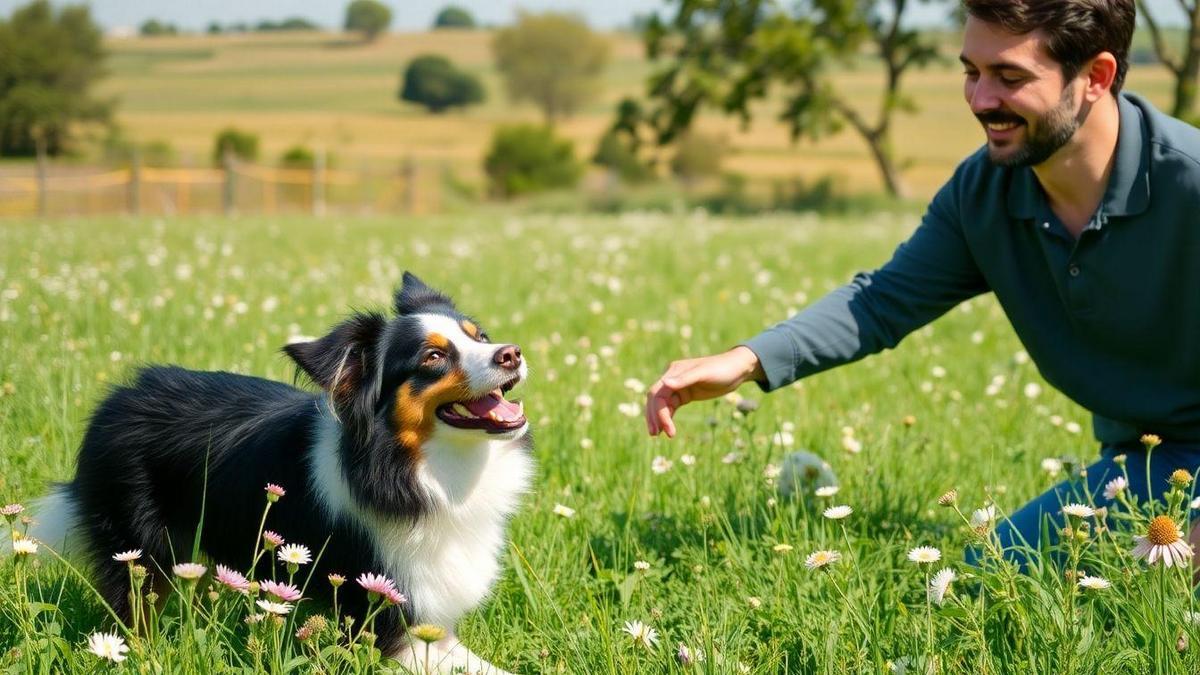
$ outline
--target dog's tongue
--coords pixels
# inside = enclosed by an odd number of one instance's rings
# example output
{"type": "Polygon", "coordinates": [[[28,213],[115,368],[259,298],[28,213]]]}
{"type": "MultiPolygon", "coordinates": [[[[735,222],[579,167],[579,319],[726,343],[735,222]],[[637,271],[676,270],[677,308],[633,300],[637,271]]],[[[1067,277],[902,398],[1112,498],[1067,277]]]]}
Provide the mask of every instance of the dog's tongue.
{"type": "Polygon", "coordinates": [[[518,404],[507,401],[497,393],[494,392],[478,400],[463,402],[473,415],[483,418],[489,417],[489,413],[495,412],[496,416],[501,419],[518,419],[521,415],[521,408],[518,404]]]}

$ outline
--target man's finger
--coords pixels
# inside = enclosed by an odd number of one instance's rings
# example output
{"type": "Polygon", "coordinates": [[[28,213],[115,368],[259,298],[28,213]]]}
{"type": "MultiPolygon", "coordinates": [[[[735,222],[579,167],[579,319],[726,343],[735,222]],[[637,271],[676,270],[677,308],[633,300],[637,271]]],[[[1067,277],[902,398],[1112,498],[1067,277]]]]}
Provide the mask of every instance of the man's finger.
{"type": "Polygon", "coordinates": [[[657,400],[665,387],[661,378],[648,389],[645,406],[645,416],[648,433],[652,436],[656,435],[662,431],[658,423],[657,411],[660,404],[657,400]]]}
{"type": "Polygon", "coordinates": [[[657,407],[657,420],[660,428],[664,430],[669,438],[674,438],[676,431],[672,416],[675,408],[670,401],[660,398],[656,400],[661,402],[661,406],[657,407]]]}

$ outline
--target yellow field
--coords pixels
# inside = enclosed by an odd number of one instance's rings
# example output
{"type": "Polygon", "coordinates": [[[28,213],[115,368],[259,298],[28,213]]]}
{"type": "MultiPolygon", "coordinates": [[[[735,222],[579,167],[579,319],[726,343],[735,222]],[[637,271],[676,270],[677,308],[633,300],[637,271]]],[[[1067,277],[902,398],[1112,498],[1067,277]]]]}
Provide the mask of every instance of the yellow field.
{"type": "MultiPolygon", "coordinates": [[[[307,33],[118,39],[110,42],[112,76],[102,85],[100,93],[119,97],[118,120],[134,140],[169,140],[185,164],[207,163],[215,132],[230,124],[261,134],[262,160],[272,162],[291,145],[324,146],[343,167],[399,165],[406,156],[435,165],[445,163],[467,180],[478,180],[480,160],[496,124],[540,119],[533,105],[511,105],[491,64],[490,31],[390,34],[366,45],[333,33],[307,33]],[[396,98],[402,68],[415,54],[441,52],[482,77],[490,98],[485,105],[466,111],[433,116],[396,98]]],[[[700,121],[701,129],[725,135],[734,152],[725,165],[761,184],[774,179],[835,175],[844,190],[873,192],[882,186],[862,141],[850,131],[818,142],[791,142],[785,126],[774,119],[778,106],[762,105],[753,125],[743,131],[737,121],[709,114],[700,121]]],[[[959,70],[948,50],[945,64],[909,74],[905,89],[919,101],[919,113],[897,118],[895,140],[900,156],[909,163],[904,176],[913,196],[928,197],[944,181],[955,164],[979,144],[983,136],[961,100],[959,70]]],[[[561,124],[560,132],[574,140],[580,156],[590,156],[620,97],[640,94],[652,65],[645,61],[639,39],[629,34],[612,34],[613,55],[602,90],[583,112],[561,124]]],[[[876,110],[881,73],[870,66],[840,74],[839,89],[869,114],[876,110]]],[[[1129,90],[1142,92],[1160,106],[1168,102],[1169,84],[1167,72],[1158,66],[1135,68],[1128,79],[1129,90]]]]}

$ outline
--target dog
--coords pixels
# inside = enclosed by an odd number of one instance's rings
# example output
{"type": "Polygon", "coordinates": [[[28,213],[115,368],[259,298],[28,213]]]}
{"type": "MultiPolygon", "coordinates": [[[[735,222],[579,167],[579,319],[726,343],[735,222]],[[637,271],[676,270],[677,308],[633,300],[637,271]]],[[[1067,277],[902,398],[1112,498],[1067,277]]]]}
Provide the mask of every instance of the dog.
{"type": "MultiPolygon", "coordinates": [[[[329,600],[328,572],[352,579],[365,572],[390,576],[408,601],[390,607],[375,618],[376,646],[416,671],[426,664],[425,644],[415,649],[406,627],[425,622],[450,629],[448,637],[431,645],[429,661],[444,672],[504,672],[472,653],[452,635],[457,620],[485,599],[500,571],[499,557],[506,547],[506,525],[529,486],[533,470],[531,429],[521,403],[505,397],[527,378],[527,365],[517,344],[493,343],[479,323],[457,310],[452,300],[406,271],[394,299],[394,316],[356,312],[319,339],[288,344],[283,350],[322,391],[318,394],[257,377],[156,366],[142,368],[132,384],[115,387],[93,413],[80,449],[75,479],[54,489],[39,508],[32,536],[48,544],[80,549],[96,570],[99,593],[124,619],[130,616],[128,572],[110,556],[136,548],[160,587],[174,562],[189,561],[195,537],[208,560],[245,571],[250,567],[268,482],[283,487],[287,494],[272,506],[265,526],[288,540],[322,550],[307,592],[318,601],[329,600]]],[[[339,590],[338,605],[361,622],[369,609],[367,593],[352,581],[339,590]]],[[[269,562],[261,560],[256,577],[269,576],[269,562]]]]}

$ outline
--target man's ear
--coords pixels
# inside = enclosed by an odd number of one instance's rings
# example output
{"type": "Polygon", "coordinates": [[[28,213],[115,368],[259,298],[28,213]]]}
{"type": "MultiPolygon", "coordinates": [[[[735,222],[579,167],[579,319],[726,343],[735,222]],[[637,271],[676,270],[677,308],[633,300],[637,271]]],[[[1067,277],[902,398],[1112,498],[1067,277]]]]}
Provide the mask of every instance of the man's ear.
{"type": "Polygon", "coordinates": [[[338,325],[326,336],[313,341],[293,343],[285,346],[284,350],[313,381],[332,395],[337,402],[345,404],[357,393],[362,393],[364,384],[373,382],[378,340],[386,323],[385,318],[377,313],[355,314],[355,315],[338,325]]]}
{"type": "Polygon", "coordinates": [[[416,276],[406,271],[403,275],[402,284],[395,294],[394,303],[396,314],[401,315],[415,313],[421,310],[437,306],[453,308],[453,301],[447,296],[427,285],[416,276]]]}

